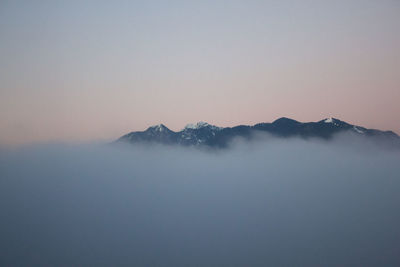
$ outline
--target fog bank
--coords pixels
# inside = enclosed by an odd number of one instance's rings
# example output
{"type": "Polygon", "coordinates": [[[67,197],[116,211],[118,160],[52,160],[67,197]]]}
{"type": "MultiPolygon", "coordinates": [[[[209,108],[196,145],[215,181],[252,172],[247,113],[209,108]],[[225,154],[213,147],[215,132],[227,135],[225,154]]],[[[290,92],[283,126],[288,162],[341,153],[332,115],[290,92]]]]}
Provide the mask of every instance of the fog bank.
{"type": "Polygon", "coordinates": [[[207,151],[190,148],[156,146],[62,145],[48,145],[0,150],[0,209],[2,213],[0,224],[0,265],[33,265],[70,266],[75,265],[198,266],[395,266],[400,264],[400,216],[398,210],[400,182],[400,153],[365,142],[357,142],[349,137],[342,136],[331,142],[312,140],[260,138],[266,140],[249,143],[238,140],[229,150],[207,151]]]}

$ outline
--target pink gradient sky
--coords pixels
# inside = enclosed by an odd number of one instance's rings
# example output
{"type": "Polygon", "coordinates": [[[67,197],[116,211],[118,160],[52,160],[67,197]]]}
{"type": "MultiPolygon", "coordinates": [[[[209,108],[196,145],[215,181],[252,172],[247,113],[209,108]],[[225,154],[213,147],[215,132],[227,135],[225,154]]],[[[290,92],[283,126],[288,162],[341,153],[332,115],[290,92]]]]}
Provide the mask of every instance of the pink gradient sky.
{"type": "Polygon", "coordinates": [[[133,130],[143,130],[154,124],[162,123],[174,130],[179,130],[189,122],[204,121],[221,126],[269,122],[283,116],[303,121],[316,121],[330,116],[367,127],[400,132],[400,1],[200,1],[196,3],[185,1],[115,1],[110,2],[54,1],[35,3],[20,1],[0,2],[0,144],[17,144],[41,142],[111,140],[133,130]]]}

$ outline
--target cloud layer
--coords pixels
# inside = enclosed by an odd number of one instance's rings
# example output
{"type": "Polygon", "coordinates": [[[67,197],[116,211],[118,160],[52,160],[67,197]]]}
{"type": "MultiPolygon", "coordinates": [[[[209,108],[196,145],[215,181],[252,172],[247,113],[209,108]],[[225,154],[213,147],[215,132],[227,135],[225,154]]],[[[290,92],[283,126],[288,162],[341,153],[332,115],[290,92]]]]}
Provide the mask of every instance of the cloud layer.
{"type": "Polygon", "coordinates": [[[197,149],[158,146],[144,147],[137,146],[119,147],[92,145],[71,146],[65,145],[47,145],[0,151],[0,209],[2,213],[0,224],[0,259],[2,265],[73,265],[202,266],[206,265],[273,266],[344,266],[394,266],[400,264],[400,216],[398,211],[400,180],[400,153],[342,137],[331,143],[293,139],[285,140],[270,139],[253,143],[236,142],[231,149],[220,151],[202,151],[197,149]]]}

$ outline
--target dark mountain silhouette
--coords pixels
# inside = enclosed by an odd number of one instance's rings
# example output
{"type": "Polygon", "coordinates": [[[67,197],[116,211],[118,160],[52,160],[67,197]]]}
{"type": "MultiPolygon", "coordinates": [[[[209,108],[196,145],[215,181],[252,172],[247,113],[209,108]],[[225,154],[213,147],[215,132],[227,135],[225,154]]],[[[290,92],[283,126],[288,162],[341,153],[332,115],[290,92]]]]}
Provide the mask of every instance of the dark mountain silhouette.
{"type": "Polygon", "coordinates": [[[260,123],[253,126],[241,125],[233,127],[218,127],[204,122],[200,122],[196,124],[188,124],[183,130],[176,132],[172,131],[162,124],[152,126],[144,131],[138,131],[129,133],[119,138],[116,142],[141,143],[157,143],[175,145],[193,146],[226,147],[233,138],[241,137],[250,140],[258,133],[267,133],[273,136],[283,138],[294,137],[307,138],[320,138],[328,140],[332,138],[335,134],[342,132],[348,132],[356,136],[372,138],[381,141],[394,141],[400,145],[400,137],[395,133],[391,131],[384,131],[362,127],[350,124],[335,118],[329,118],[316,122],[308,122],[304,123],[288,118],[283,117],[278,119],[271,123],[260,123]]]}

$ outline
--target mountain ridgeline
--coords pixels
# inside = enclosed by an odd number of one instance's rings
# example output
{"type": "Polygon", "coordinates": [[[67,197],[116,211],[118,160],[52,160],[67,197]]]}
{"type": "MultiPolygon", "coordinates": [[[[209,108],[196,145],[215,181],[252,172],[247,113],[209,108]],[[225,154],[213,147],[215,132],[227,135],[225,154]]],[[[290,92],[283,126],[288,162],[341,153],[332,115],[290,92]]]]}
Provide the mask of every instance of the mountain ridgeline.
{"type": "Polygon", "coordinates": [[[139,143],[157,143],[171,145],[196,146],[205,146],[219,148],[227,147],[234,138],[243,138],[249,141],[257,135],[257,133],[266,133],[279,138],[299,137],[304,139],[315,138],[320,138],[330,140],[336,134],[343,132],[347,132],[355,136],[370,138],[379,141],[388,141],[400,147],[400,137],[395,133],[391,131],[384,131],[373,129],[368,129],[363,127],[350,124],[335,118],[329,118],[316,122],[308,122],[304,123],[288,118],[280,118],[271,123],[260,123],[252,126],[242,125],[231,127],[218,127],[204,122],[200,122],[196,124],[188,124],[183,130],[176,132],[172,131],[162,124],[152,126],[144,131],[138,131],[129,133],[119,138],[116,142],[139,143]]]}

